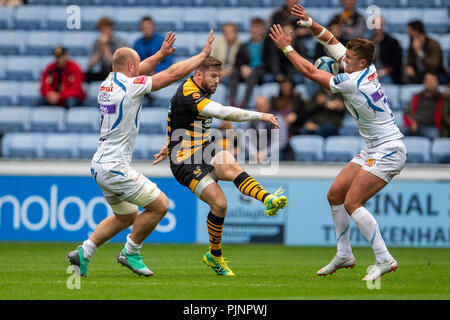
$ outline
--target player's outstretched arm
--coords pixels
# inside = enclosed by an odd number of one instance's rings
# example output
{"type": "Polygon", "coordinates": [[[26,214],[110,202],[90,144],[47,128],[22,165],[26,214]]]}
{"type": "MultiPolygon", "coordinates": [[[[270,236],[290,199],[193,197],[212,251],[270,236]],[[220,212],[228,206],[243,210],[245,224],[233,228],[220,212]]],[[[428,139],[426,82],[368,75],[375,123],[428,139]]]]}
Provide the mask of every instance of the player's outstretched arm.
{"type": "Polygon", "coordinates": [[[272,114],[268,113],[264,113],[247,110],[242,109],[230,106],[224,106],[219,103],[212,101],[205,105],[199,113],[200,115],[205,116],[212,117],[223,120],[236,122],[255,121],[263,121],[272,123],[275,129],[280,127],[277,121],[277,117],[272,114]]]}
{"type": "Polygon", "coordinates": [[[160,49],[153,55],[142,61],[139,65],[139,75],[150,75],[159,63],[160,63],[168,56],[173,54],[176,49],[173,45],[176,39],[175,33],[170,32],[167,33],[167,34],[160,49]]]}
{"type": "Polygon", "coordinates": [[[296,4],[291,11],[291,14],[299,18],[298,24],[305,27],[309,28],[311,32],[318,42],[325,46],[332,56],[336,61],[341,62],[345,54],[346,49],[336,38],[331,32],[321,25],[312,19],[308,14],[305,8],[301,4],[296,4]]]}
{"type": "Polygon", "coordinates": [[[166,87],[174,82],[183,78],[190,74],[194,70],[204,61],[204,59],[210,55],[212,48],[212,44],[214,40],[214,34],[211,29],[207,40],[202,51],[198,54],[192,57],[182,61],[178,62],[167,69],[160,72],[152,76],[152,91],[156,91],[162,88],[166,87]]]}
{"type": "Polygon", "coordinates": [[[283,51],[286,56],[297,70],[303,75],[309,79],[317,83],[326,89],[330,89],[329,83],[332,76],[332,74],[322,70],[315,68],[313,64],[306,59],[301,56],[293,49],[291,45],[292,41],[292,31],[288,36],[284,33],[280,25],[273,25],[270,29],[269,37],[272,39],[277,47],[278,48],[283,51]]]}

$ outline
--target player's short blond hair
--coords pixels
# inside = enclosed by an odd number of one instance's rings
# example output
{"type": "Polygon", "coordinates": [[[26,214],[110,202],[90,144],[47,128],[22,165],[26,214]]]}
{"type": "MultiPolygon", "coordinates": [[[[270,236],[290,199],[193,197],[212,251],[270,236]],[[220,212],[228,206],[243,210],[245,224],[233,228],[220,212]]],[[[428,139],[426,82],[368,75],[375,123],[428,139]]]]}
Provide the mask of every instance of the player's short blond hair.
{"type": "Polygon", "coordinates": [[[370,40],[362,38],[356,38],[349,41],[346,46],[347,49],[350,50],[354,51],[358,58],[366,60],[366,66],[370,66],[373,62],[375,58],[376,48],[375,50],[375,45],[370,40]]]}
{"type": "Polygon", "coordinates": [[[201,72],[203,72],[207,71],[211,68],[216,68],[221,69],[222,67],[222,61],[214,57],[210,56],[209,56],[202,62],[198,68],[201,72]]]}

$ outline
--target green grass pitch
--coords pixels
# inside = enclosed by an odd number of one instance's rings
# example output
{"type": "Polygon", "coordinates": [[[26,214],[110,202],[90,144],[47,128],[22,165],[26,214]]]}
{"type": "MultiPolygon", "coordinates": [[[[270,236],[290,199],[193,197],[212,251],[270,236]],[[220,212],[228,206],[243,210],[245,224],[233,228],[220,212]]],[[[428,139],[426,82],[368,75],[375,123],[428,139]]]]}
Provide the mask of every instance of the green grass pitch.
{"type": "Polygon", "coordinates": [[[71,275],[66,272],[69,265],[66,259],[66,254],[77,246],[72,243],[22,243],[0,242],[0,300],[23,299],[69,299],[107,299],[208,300],[220,300],[224,299],[247,300],[349,299],[405,300],[416,299],[450,299],[450,249],[400,248],[390,248],[391,252],[399,264],[399,269],[381,278],[380,289],[368,289],[366,282],[361,280],[368,266],[375,262],[370,248],[359,247],[353,249],[357,262],[356,268],[338,270],[333,276],[317,277],[314,273],[328,262],[336,252],[334,247],[298,247],[256,244],[248,245],[223,244],[223,254],[231,260],[230,267],[236,273],[236,277],[219,277],[208,267],[202,263],[202,256],[207,249],[207,245],[145,244],[141,250],[145,263],[156,273],[152,278],[139,277],[116,262],[116,257],[121,248],[122,244],[107,244],[101,247],[90,263],[87,278],[81,278],[80,289],[68,289],[67,280],[71,275]]]}

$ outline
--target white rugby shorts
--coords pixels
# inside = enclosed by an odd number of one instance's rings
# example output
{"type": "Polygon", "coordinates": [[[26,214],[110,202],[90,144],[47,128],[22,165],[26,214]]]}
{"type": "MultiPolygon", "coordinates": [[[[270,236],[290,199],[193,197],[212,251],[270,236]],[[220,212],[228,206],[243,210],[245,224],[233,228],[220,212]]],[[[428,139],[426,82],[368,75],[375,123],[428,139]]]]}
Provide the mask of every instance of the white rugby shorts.
{"type": "Polygon", "coordinates": [[[397,175],[401,172],[405,165],[407,160],[407,150],[402,140],[398,139],[398,140],[389,141],[372,148],[365,147],[361,152],[352,159],[351,162],[361,165],[363,169],[375,175],[388,183],[397,175]]]}

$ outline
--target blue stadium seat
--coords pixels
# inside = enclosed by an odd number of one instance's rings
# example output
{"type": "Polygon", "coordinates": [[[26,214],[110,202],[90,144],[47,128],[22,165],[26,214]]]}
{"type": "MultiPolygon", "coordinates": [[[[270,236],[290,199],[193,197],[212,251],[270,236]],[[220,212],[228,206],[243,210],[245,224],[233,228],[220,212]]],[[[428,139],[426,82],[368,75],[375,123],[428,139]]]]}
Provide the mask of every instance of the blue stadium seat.
{"type": "Polygon", "coordinates": [[[181,85],[182,81],[179,81],[172,84],[167,87],[161,89],[157,91],[151,93],[151,97],[155,99],[163,99],[167,101],[169,101],[176,92],[179,86],[181,85]]]}
{"type": "Polygon", "coordinates": [[[37,62],[37,60],[33,57],[26,56],[28,57],[9,57],[5,72],[5,76],[7,80],[14,81],[24,81],[39,80],[39,72],[37,62]]]}
{"type": "Polygon", "coordinates": [[[144,133],[153,134],[164,134],[167,128],[167,124],[168,108],[160,108],[153,107],[151,108],[143,108],[140,115],[139,128],[140,132],[144,133]]]}
{"type": "Polygon", "coordinates": [[[149,148],[150,143],[149,140],[149,136],[144,134],[139,134],[136,138],[134,146],[133,155],[133,159],[150,159],[149,148]]]}
{"type": "Polygon", "coordinates": [[[44,29],[51,30],[67,30],[67,17],[68,19],[69,15],[67,12],[67,7],[65,6],[49,6],[47,7],[48,11],[48,14],[46,22],[46,28],[44,29]]]}
{"type": "Polygon", "coordinates": [[[407,150],[407,156],[408,154],[407,161],[409,163],[426,163],[430,162],[430,153],[431,143],[429,139],[424,137],[409,136],[402,139],[403,140],[407,150]]]}
{"type": "Polygon", "coordinates": [[[438,6],[437,5],[435,0],[422,1],[424,0],[407,0],[407,6],[410,7],[421,7],[426,8],[438,6]]]}
{"type": "Polygon", "coordinates": [[[14,20],[14,28],[22,30],[39,30],[43,29],[45,20],[47,16],[48,7],[42,6],[19,6],[16,10],[14,20]]]}
{"type": "Polygon", "coordinates": [[[384,8],[395,7],[401,7],[402,5],[402,0],[372,0],[371,4],[379,6],[384,8]]]}
{"type": "Polygon", "coordinates": [[[20,84],[21,83],[2,81],[4,82],[0,82],[0,105],[6,106],[9,105],[15,105],[17,102],[17,89],[20,84]]]}
{"type": "MultiPolygon", "coordinates": [[[[151,16],[155,23],[155,28],[157,32],[163,32],[174,31],[179,32],[183,31],[180,24],[180,18],[179,16],[180,14],[179,10],[175,11],[171,8],[163,8],[159,7],[156,13],[154,10],[149,11],[149,15],[151,16]]],[[[177,42],[179,41],[180,35],[177,35],[177,42]]]]}
{"type": "Polygon", "coordinates": [[[148,154],[150,159],[153,159],[153,155],[159,153],[162,147],[167,141],[167,136],[165,135],[159,135],[153,134],[148,136],[149,145],[148,148],[148,154]]]}
{"type": "Polygon", "coordinates": [[[89,159],[93,156],[97,149],[99,140],[99,134],[93,134],[95,133],[91,134],[80,134],[79,147],[79,154],[78,152],[79,157],[85,159],[89,159]]]}
{"type": "Polygon", "coordinates": [[[80,138],[78,134],[59,133],[57,134],[47,134],[43,136],[43,144],[42,149],[43,153],[43,157],[48,158],[58,159],[65,158],[78,158],[78,147],[80,138]]]}
{"type": "Polygon", "coordinates": [[[400,93],[400,109],[404,108],[406,104],[410,102],[413,95],[419,93],[424,90],[424,89],[423,85],[419,84],[412,84],[408,85],[405,85],[401,86],[400,93]]]}
{"type": "Polygon", "coordinates": [[[31,107],[6,106],[4,107],[0,107],[0,132],[8,132],[27,131],[30,126],[30,121],[31,107]]]}
{"type": "Polygon", "coordinates": [[[40,158],[42,155],[42,143],[43,139],[42,134],[36,133],[6,133],[3,139],[3,144],[2,148],[4,156],[8,158],[40,158]]]}
{"type": "Polygon", "coordinates": [[[98,97],[101,82],[92,82],[87,85],[87,98],[84,103],[88,106],[96,106],[98,105],[97,100],[97,95],[98,97]]]}
{"type": "Polygon", "coordinates": [[[333,136],[327,138],[325,142],[324,155],[324,161],[329,162],[348,162],[361,151],[363,145],[361,138],[357,137],[349,136],[333,136]]]}
{"type": "Polygon", "coordinates": [[[26,40],[25,50],[27,55],[37,55],[41,56],[46,55],[52,55],[55,47],[60,44],[61,34],[60,32],[52,31],[45,31],[41,32],[30,32],[26,40]]]}
{"type": "Polygon", "coordinates": [[[450,163],[450,138],[446,137],[448,138],[438,138],[433,140],[431,148],[431,154],[432,162],[439,163],[450,163]]]}
{"type": "Polygon", "coordinates": [[[17,101],[18,104],[25,105],[37,105],[41,103],[42,99],[40,91],[40,83],[38,82],[18,82],[17,101]]]}
{"type": "Polygon", "coordinates": [[[74,107],[76,108],[71,108],[66,111],[66,128],[65,126],[67,132],[88,133],[99,132],[100,126],[100,114],[98,108],[90,107],[74,107]]]}
{"type": "Polygon", "coordinates": [[[359,136],[359,129],[354,118],[350,115],[346,115],[342,121],[341,126],[339,130],[339,135],[342,136],[359,136]]]}
{"type": "Polygon", "coordinates": [[[90,7],[92,6],[83,7],[81,18],[81,26],[82,30],[96,30],[96,25],[99,19],[103,17],[108,17],[113,19],[116,13],[116,8],[112,7],[100,6],[90,7]]]}
{"type": "Polygon", "coordinates": [[[237,25],[239,32],[247,31],[249,28],[248,14],[247,10],[242,10],[241,8],[231,7],[229,8],[223,8],[217,12],[217,27],[220,28],[223,24],[231,22],[237,25]]]}
{"type": "Polygon", "coordinates": [[[298,161],[305,161],[312,162],[321,161],[323,158],[323,154],[324,138],[320,136],[316,135],[295,135],[297,136],[292,136],[290,140],[290,144],[294,151],[295,155],[295,159],[298,161]]]}
{"type": "Polygon", "coordinates": [[[61,39],[60,43],[67,49],[69,56],[88,56],[90,50],[95,40],[98,35],[93,32],[89,32],[83,31],[85,32],[75,31],[66,31],[60,32],[61,36],[61,39]]]}
{"type": "Polygon", "coordinates": [[[143,16],[151,16],[152,12],[149,8],[141,7],[135,7],[131,8],[123,8],[117,12],[114,18],[115,24],[115,29],[125,31],[135,31],[139,30],[139,26],[140,20],[143,16]]]}
{"type": "Polygon", "coordinates": [[[403,111],[395,111],[393,112],[394,118],[395,120],[397,125],[400,129],[403,132],[406,127],[406,126],[404,122],[404,115],[403,111]]]}
{"type": "Polygon", "coordinates": [[[32,131],[47,132],[60,132],[64,131],[65,127],[65,108],[57,106],[42,106],[34,108],[31,114],[30,127],[32,131]]]}
{"type": "Polygon", "coordinates": [[[131,0],[132,2],[132,4],[139,6],[159,6],[164,5],[164,1],[162,0],[131,0]]]}
{"type": "Polygon", "coordinates": [[[14,9],[8,6],[0,6],[0,29],[8,29],[12,27],[13,10],[14,9]]]}
{"type": "Polygon", "coordinates": [[[18,55],[23,53],[26,36],[26,33],[21,31],[0,31],[0,55],[18,55]]]}
{"type": "Polygon", "coordinates": [[[204,7],[202,8],[196,8],[192,10],[186,9],[181,11],[180,18],[182,22],[182,30],[187,31],[197,32],[208,31],[210,29],[215,27],[216,14],[217,10],[216,8],[210,8],[204,7]],[[201,17],[201,19],[198,18],[201,17]]]}

